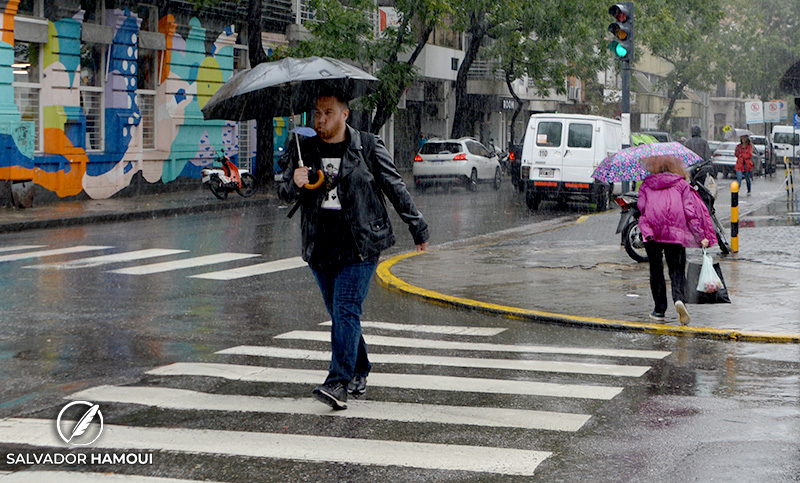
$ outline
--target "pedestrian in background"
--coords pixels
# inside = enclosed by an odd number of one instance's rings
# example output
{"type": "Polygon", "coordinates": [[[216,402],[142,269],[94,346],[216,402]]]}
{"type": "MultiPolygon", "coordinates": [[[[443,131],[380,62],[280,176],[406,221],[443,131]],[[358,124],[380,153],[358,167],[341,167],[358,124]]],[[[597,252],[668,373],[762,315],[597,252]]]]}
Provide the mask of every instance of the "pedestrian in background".
{"type": "Polygon", "coordinates": [[[681,324],[686,325],[691,321],[684,302],[686,247],[708,247],[718,242],[709,212],[699,195],[689,184],[685,164],[673,156],[655,156],[644,160],[645,167],[651,174],[644,179],[639,190],[638,206],[641,213],[639,224],[650,265],[650,285],[655,307],[649,318],[660,322],[664,322],[667,306],[666,286],[663,270],[663,260],[665,257],[670,277],[672,297],[681,324]]]}
{"type": "Polygon", "coordinates": [[[701,137],[701,130],[699,126],[693,126],[691,129],[691,138],[684,145],[695,153],[704,161],[708,161],[711,157],[711,151],[707,141],[701,137]]]}
{"type": "Polygon", "coordinates": [[[419,150],[421,150],[425,143],[427,143],[428,139],[426,136],[423,132],[420,132],[419,138],[418,145],[419,150]]]}
{"type": "Polygon", "coordinates": [[[384,194],[410,229],[417,251],[426,251],[429,234],[427,224],[416,207],[382,140],[370,133],[358,131],[346,124],[350,108],[341,93],[330,93],[317,98],[314,114],[316,136],[305,139],[300,146],[305,167],[298,167],[297,149],[293,146],[282,160],[283,176],[278,186],[279,197],[290,202],[299,199],[301,209],[302,257],[309,265],[321,290],[326,308],[332,318],[331,338],[332,356],[326,381],[312,391],[312,397],[336,409],[346,409],[347,394],[361,395],[365,393],[367,376],[371,369],[366,345],[361,332],[360,318],[364,301],[381,252],[394,244],[395,240],[385,203],[384,194]],[[325,180],[319,189],[303,189],[309,182],[309,171],[324,170],[325,180]]]}
{"type": "Polygon", "coordinates": [[[735,150],[735,154],[736,160],[735,169],[740,190],[743,176],[746,180],[747,188],[747,196],[751,195],[751,176],[754,166],[752,159],[753,153],[753,147],[750,139],[748,135],[744,135],[740,137],[740,141],[735,150]]]}

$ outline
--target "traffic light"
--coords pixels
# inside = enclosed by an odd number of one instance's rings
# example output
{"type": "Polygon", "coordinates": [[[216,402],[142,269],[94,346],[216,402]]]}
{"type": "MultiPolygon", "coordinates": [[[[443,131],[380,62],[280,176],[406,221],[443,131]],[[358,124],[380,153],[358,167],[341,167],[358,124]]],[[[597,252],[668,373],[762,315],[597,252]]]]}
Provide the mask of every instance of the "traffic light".
{"type": "Polygon", "coordinates": [[[607,28],[614,38],[609,45],[609,48],[614,54],[617,59],[623,61],[632,61],[634,50],[634,6],[633,2],[622,2],[612,5],[609,9],[609,14],[616,20],[607,28]]]}

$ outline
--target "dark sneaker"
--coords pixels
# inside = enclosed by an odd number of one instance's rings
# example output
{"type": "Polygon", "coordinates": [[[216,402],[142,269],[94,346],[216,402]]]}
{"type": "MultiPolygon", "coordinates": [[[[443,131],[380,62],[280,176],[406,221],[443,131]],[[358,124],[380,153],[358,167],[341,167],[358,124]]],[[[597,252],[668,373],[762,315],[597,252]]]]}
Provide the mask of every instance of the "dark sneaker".
{"type": "Polygon", "coordinates": [[[675,307],[679,315],[680,324],[686,326],[690,321],[690,316],[684,302],[680,301],[675,301],[675,307]]]}
{"type": "Polygon", "coordinates": [[[317,400],[327,405],[336,410],[340,410],[347,409],[347,390],[341,383],[337,382],[327,383],[317,387],[312,392],[312,396],[317,400]]]}
{"type": "Polygon", "coordinates": [[[663,313],[659,313],[654,311],[654,312],[650,314],[649,318],[655,321],[662,322],[666,321],[665,320],[665,314],[663,313]]]}
{"type": "Polygon", "coordinates": [[[348,384],[347,388],[347,392],[355,396],[360,396],[365,394],[366,390],[366,384],[367,378],[364,376],[356,375],[348,384]]]}

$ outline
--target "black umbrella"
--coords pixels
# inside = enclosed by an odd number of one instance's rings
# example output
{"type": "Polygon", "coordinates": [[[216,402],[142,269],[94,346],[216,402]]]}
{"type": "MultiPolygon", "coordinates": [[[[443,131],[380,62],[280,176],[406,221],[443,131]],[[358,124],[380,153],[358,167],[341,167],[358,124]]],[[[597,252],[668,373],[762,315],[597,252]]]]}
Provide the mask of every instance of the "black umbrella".
{"type": "Polygon", "coordinates": [[[313,110],[316,99],[321,93],[334,93],[346,100],[354,99],[374,92],[377,86],[378,79],[370,74],[339,60],[326,57],[310,57],[308,58],[285,58],[279,61],[262,63],[253,68],[236,74],[219,89],[202,109],[204,119],[216,119],[239,120],[256,119],[267,114],[271,117],[286,116],[313,110]]]}

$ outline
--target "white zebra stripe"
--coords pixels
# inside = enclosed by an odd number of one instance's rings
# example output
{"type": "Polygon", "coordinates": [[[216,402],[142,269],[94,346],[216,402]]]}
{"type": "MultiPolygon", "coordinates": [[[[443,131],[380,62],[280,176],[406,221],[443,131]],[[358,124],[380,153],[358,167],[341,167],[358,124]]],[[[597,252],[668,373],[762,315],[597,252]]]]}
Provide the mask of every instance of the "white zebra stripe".
{"type": "Polygon", "coordinates": [[[102,246],[80,245],[71,247],[56,249],[45,250],[6,255],[0,256],[0,263],[3,262],[16,261],[26,259],[59,255],[77,253],[89,251],[110,249],[113,246],[102,246]]]}
{"type": "MultiPolygon", "coordinates": [[[[524,353],[559,354],[612,357],[662,359],[671,354],[667,351],[589,348],[517,345],[447,341],[439,340],[390,337],[364,334],[364,339],[368,345],[446,350],[482,351],[524,353]]],[[[330,342],[330,332],[304,331],[292,331],[287,333],[276,335],[275,339],[289,339],[319,341],[330,342]]]]}
{"type": "Polygon", "coordinates": [[[25,250],[40,248],[46,247],[46,245],[18,245],[14,246],[0,247],[0,252],[5,252],[25,250]]]}
{"type": "Polygon", "coordinates": [[[24,267],[22,268],[45,269],[70,269],[94,267],[109,264],[172,255],[189,251],[187,250],[163,249],[144,249],[134,251],[94,257],[72,260],[65,262],[34,265],[24,267]]]}
{"type": "MultiPolygon", "coordinates": [[[[365,465],[394,466],[441,470],[481,472],[508,475],[532,476],[540,463],[550,456],[551,452],[459,445],[407,442],[303,435],[174,428],[148,428],[105,424],[101,438],[92,444],[92,449],[148,450],[264,458],[277,458],[298,461],[318,462],[322,461],[365,465]]],[[[64,444],[53,429],[55,422],[50,420],[13,418],[0,420],[0,443],[63,448],[64,444]]]]}
{"type": "MultiPolygon", "coordinates": [[[[628,377],[640,377],[650,370],[650,366],[635,366],[570,362],[503,359],[487,359],[401,354],[383,354],[371,352],[368,359],[373,363],[421,365],[513,370],[560,373],[602,375],[628,377]]],[[[239,346],[215,352],[219,354],[238,355],[294,359],[330,361],[331,357],[331,352],[259,346],[239,346]]]]}
{"type": "MultiPolygon", "coordinates": [[[[368,321],[361,321],[362,328],[372,328],[384,330],[399,331],[407,331],[439,334],[446,335],[482,336],[489,337],[497,335],[507,330],[506,328],[498,327],[477,327],[455,326],[406,324],[368,321]]],[[[331,326],[332,322],[328,321],[320,324],[322,326],[331,326]]]]}
{"type": "Polygon", "coordinates": [[[203,274],[193,275],[189,278],[195,278],[225,281],[253,276],[288,270],[307,266],[307,263],[300,257],[295,257],[291,258],[273,261],[232,269],[207,273],[203,274]]]}
{"type": "MultiPolygon", "coordinates": [[[[500,394],[509,394],[607,400],[612,399],[622,391],[622,387],[550,383],[527,381],[442,376],[434,375],[421,375],[371,372],[369,376],[370,386],[409,389],[500,394]]],[[[198,376],[217,377],[234,380],[260,382],[318,384],[325,380],[328,371],[322,371],[211,363],[176,363],[149,370],[146,374],[173,376],[198,376]]]]}
{"type": "Polygon", "coordinates": [[[576,432],[590,419],[591,415],[528,410],[485,407],[471,407],[390,402],[352,399],[348,401],[348,411],[334,411],[312,399],[275,398],[255,396],[227,395],[210,394],[188,390],[157,387],[139,387],[100,386],[74,393],[67,399],[136,404],[183,410],[234,411],[291,414],[303,414],[416,423],[429,423],[534,429],[569,432],[576,432]]]}
{"type": "Polygon", "coordinates": [[[114,273],[130,275],[146,275],[196,267],[233,261],[261,256],[256,254],[224,252],[218,254],[196,257],[185,259],[124,268],[108,271],[114,273]]]}

